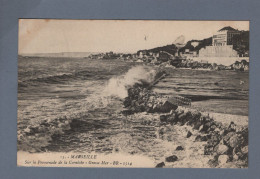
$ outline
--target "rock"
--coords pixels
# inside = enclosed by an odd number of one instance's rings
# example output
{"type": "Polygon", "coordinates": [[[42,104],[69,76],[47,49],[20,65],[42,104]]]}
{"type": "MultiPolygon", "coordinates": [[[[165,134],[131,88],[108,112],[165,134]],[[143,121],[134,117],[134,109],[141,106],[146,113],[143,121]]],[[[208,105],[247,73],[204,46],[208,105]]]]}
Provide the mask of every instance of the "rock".
{"type": "Polygon", "coordinates": [[[188,138],[193,134],[189,131],[188,132],[186,136],[188,138]]]}
{"type": "Polygon", "coordinates": [[[26,133],[30,133],[31,131],[31,129],[27,127],[28,128],[24,129],[25,134],[26,133]]]}
{"type": "Polygon", "coordinates": [[[157,110],[158,112],[167,113],[171,111],[171,110],[175,110],[179,107],[177,106],[176,105],[172,103],[167,100],[164,102],[163,103],[163,104],[158,107],[157,110]]]}
{"type": "Polygon", "coordinates": [[[131,110],[123,110],[122,113],[124,115],[130,115],[135,113],[131,110]]]}
{"type": "Polygon", "coordinates": [[[178,120],[177,125],[182,126],[183,124],[183,123],[179,121],[178,120]]]}
{"type": "Polygon", "coordinates": [[[185,149],[181,146],[177,146],[176,149],[178,151],[183,150],[185,149]]]}
{"type": "MultiPolygon", "coordinates": [[[[203,126],[203,128],[199,131],[201,132],[205,132],[209,130],[211,126],[212,122],[208,121],[210,122],[206,122],[203,126]]],[[[208,119],[210,118],[205,118],[208,119]]]]}
{"type": "Polygon", "coordinates": [[[178,117],[181,122],[183,120],[186,119],[186,114],[188,113],[183,113],[178,116],[178,117]]]}
{"type": "Polygon", "coordinates": [[[217,148],[217,150],[216,150],[219,155],[227,154],[229,149],[227,146],[222,144],[223,145],[218,145],[217,148]]]}
{"type": "Polygon", "coordinates": [[[248,154],[248,146],[246,146],[242,148],[241,151],[243,154],[248,154]]]}
{"type": "Polygon", "coordinates": [[[218,160],[212,159],[211,158],[208,162],[209,166],[212,167],[216,167],[218,164],[218,160]]]}
{"type": "Polygon", "coordinates": [[[198,132],[202,132],[204,127],[204,125],[201,125],[198,130],[200,131],[198,132]]]}
{"type": "Polygon", "coordinates": [[[209,137],[205,136],[198,135],[197,137],[196,135],[195,141],[199,142],[206,141],[209,139],[207,138],[209,137]]]}
{"type": "Polygon", "coordinates": [[[212,155],[213,153],[214,148],[213,147],[209,145],[205,145],[204,148],[204,155],[212,155]]]}
{"type": "Polygon", "coordinates": [[[229,125],[228,130],[231,131],[235,132],[236,130],[236,126],[234,122],[231,122],[229,125]]]}
{"type": "Polygon", "coordinates": [[[198,111],[193,111],[191,112],[192,118],[192,120],[195,121],[199,120],[200,116],[201,118],[201,113],[198,111]]]}
{"type": "Polygon", "coordinates": [[[225,134],[225,130],[220,130],[219,134],[221,135],[219,136],[223,136],[225,134]]]}
{"type": "Polygon", "coordinates": [[[170,115],[168,121],[174,123],[172,122],[177,122],[177,117],[175,113],[174,113],[170,115]]]}
{"type": "Polygon", "coordinates": [[[167,122],[167,116],[165,115],[161,115],[160,118],[160,122],[167,122]]]}
{"type": "Polygon", "coordinates": [[[199,135],[197,136],[196,136],[195,140],[196,142],[201,141],[201,136],[199,135]]]}
{"type": "Polygon", "coordinates": [[[217,126],[214,130],[214,132],[216,132],[220,134],[220,130],[217,126]]]}
{"type": "Polygon", "coordinates": [[[201,126],[201,122],[199,121],[197,121],[194,125],[193,129],[198,130],[199,130],[200,126],[201,126]]]}
{"type": "Polygon", "coordinates": [[[202,136],[201,139],[201,141],[207,141],[208,139],[208,137],[206,136],[202,136]]]}
{"type": "Polygon", "coordinates": [[[162,135],[165,133],[166,129],[164,128],[160,128],[159,130],[159,134],[162,135]]]}
{"type": "Polygon", "coordinates": [[[232,135],[234,136],[230,137],[229,142],[229,146],[233,148],[237,147],[239,144],[239,140],[237,135],[232,135]]]}
{"type": "Polygon", "coordinates": [[[184,114],[184,110],[179,108],[177,108],[176,112],[178,116],[182,114],[183,112],[184,114]]]}
{"type": "Polygon", "coordinates": [[[219,165],[221,165],[226,164],[229,160],[229,156],[227,155],[219,155],[218,160],[219,165]]]}
{"type": "Polygon", "coordinates": [[[171,155],[173,156],[166,157],[165,161],[166,159],[166,162],[174,162],[178,160],[178,157],[175,155],[171,155]]]}
{"type": "Polygon", "coordinates": [[[241,152],[237,152],[236,155],[238,156],[238,160],[239,159],[243,158],[243,153],[241,152]]]}
{"type": "Polygon", "coordinates": [[[162,162],[158,164],[157,163],[156,168],[161,168],[165,166],[165,164],[166,163],[162,162]]]}
{"type": "Polygon", "coordinates": [[[234,132],[230,132],[226,134],[226,136],[225,134],[223,138],[224,142],[225,143],[229,143],[229,139],[233,136],[237,134],[234,132]]]}
{"type": "Polygon", "coordinates": [[[234,154],[236,155],[233,155],[233,160],[236,161],[239,159],[238,155],[234,154]]]}
{"type": "Polygon", "coordinates": [[[213,124],[210,128],[211,131],[215,131],[217,127],[217,126],[213,124]]]}
{"type": "Polygon", "coordinates": [[[209,133],[211,134],[206,135],[207,139],[211,139],[211,137],[215,134],[209,133]]]}
{"type": "Polygon", "coordinates": [[[172,109],[170,112],[171,115],[175,114],[173,115],[177,114],[174,112],[176,111],[172,109]]]}

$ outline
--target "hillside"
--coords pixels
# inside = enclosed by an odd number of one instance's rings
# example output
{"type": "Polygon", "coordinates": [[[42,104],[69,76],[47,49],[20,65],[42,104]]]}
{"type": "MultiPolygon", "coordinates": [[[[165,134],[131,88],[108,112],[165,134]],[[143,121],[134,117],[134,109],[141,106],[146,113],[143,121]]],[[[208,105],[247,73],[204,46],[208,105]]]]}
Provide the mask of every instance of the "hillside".
{"type": "Polygon", "coordinates": [[[242,55],[244,56],[248,56],[249,54],[248,55],[249,49],[249,31],[241,31],[241,34],[234,39],[234,46],[233,48],[237,51],[240,56],[242,55]]]}
{"type": "Polygon", "coordinates": [[[189,49],[191,51],[198,51],[202,48],[203,48],[212,44],[212,37],[209,38],[208,38],[201,40],[194,40],[188,41],[184,47],[180,48],[179,52],[183,52],[186,50],[184,49],[189,49]],[[190,44],[193,42],[199,42],[198,46],[195,47],[190,44]]]}
{"type": "Polygon", "coordinates": [[[160,51],[164,51],[174,55],[177,51],[177,49],[176,45],[172,44],[171,45],[161,46],[163,47],[158,47],[151,49],[144,50],[140,50],[136,53],[139,55],[141,51],[142,52],[145,54],[150,53],[148,52],[159,53],[160,51]]]}

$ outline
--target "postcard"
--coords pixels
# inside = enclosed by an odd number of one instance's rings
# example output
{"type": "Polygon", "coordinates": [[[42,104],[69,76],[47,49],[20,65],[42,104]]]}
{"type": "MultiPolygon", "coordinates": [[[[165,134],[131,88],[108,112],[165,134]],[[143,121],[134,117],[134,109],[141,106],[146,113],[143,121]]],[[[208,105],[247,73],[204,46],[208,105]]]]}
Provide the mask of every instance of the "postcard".
{"type": "Polygon", "coordinates": [[[248,168],[248,114],[249,92],[249,21],[207,21],[167,20],[77,20],[55,19],[19,19],[18,84],[17,152],[17,165],[27,167],[91,167],[144,168],[248,168]]]}

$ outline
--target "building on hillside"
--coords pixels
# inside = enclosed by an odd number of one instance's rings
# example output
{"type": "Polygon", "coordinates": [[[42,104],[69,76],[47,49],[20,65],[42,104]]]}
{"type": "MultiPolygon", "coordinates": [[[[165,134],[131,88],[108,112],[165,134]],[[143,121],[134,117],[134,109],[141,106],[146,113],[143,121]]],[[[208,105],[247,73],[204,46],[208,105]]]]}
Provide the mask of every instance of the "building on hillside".
{"type": "Polygon", "coordinates": [[[199,57],[238,57],[238,55],[237,51],[234,50],[232,45],[228,45],[224,46],[206,46],[206,48],[204,48],[200,49],[199,53],[199,57]]]}
{"type": "Polygon", "coordinates": [[[212,40],[212,46],[207,46],[204,48],[200,49],[199,53],[199,57],[238,57],[238,55],[237,51],[233,49],[233,45],[239,43],[239,39],[240,31],[237,30],[229,26],[221,29],[213,35],[212,40]]]}
{"type": "Polygon", "coordinates": [[[214,34],[212,38],[212,46],[218,46],[235,45],[233,44],[238,43],[239,39],[238,38],[240,34],[240,31],[237,30],[229,26],[227,27],[225,27],[221,29],[214,34]]]}
{"type": "Polygon", "coordinates": [[[180,53],[180,56],[187,59],[190,58],[197,57],[198,55],[196,51],[191,51],[188,49],[184,49],[186,50],[182,53],[180,53]]]}

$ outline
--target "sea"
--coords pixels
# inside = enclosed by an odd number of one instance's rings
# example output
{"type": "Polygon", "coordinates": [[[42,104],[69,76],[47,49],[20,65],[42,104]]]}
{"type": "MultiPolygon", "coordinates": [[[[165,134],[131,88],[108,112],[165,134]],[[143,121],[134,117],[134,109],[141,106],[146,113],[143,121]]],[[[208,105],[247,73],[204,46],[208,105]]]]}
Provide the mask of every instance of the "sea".
{"type": "MultiPolygon", "coordinates": [[[[165,152],[158,143],[154,143],[158,132],[157,126],[145,125],[145,120],[140,121],[135,120],[141,116],[133,117],[126,117],[121,114],[123,107],[123,101],[127,94],[127,89],[140,80],[152,81],[155,70],[160,67],[152,65],[125,61],[118,59],[96,60],[84,58],[19,57],[18,62],[18,122],[17,131],[22,131],[31,126],[37,125],[43,120],[49,119],[54,120],[61,118],[73,118],[70,129],[66,130],[61,134],[54,135],[45,147],[41,147],[41,152],[49,151],[62,152],[92,152],[111,153],[117,151],[123,151],[131,154],[138,153],[148,153],[159,160],[158,151],[162,156],[165,152]],[[158,145],[156,151],[152,146],[158,145]]],[[[216,71],[184,69],[177,69],[170,67],[163,67],[168,75],[153,87],[152,90],[158,93],[169,97],[178,95],[191,99],[191,107],[204,112],[210,112],[248,116],[249,73],[237,71],[216,71]]],[[[18,150],[21,150],[22,140],[18,144],[18,150]]],[[[38,148],[32,144],[31,148],[38,148]]],[[[153,121],[149,116],[145,116],[150,120],[153,121]]]]}

